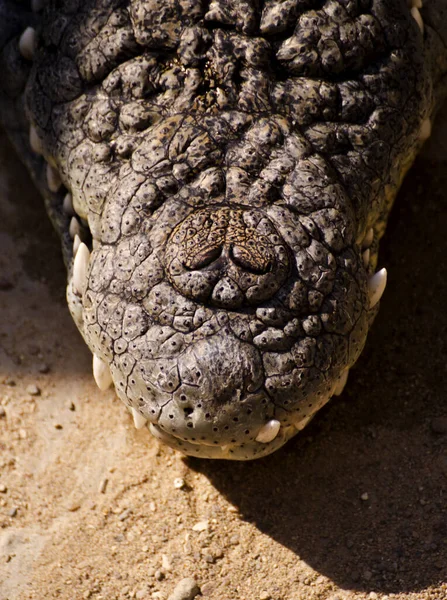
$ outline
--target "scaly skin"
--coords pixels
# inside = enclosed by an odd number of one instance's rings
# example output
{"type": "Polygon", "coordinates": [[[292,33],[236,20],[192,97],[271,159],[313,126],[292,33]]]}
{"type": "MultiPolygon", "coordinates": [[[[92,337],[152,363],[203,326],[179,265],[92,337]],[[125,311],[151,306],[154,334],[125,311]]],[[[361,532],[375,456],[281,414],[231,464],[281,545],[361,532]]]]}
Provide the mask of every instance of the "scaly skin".
{"type": "Polygon", "coordinates": [[[81,0],[53,2],[34,15],[19,3],[0,1],[0,16],[8,14],[8,24],[0,25],[4,122],[47,201],[48,210],[61,235],[69,274],[67,292],[71,313],[96,359],[97,380],[106,384],[109,368],[118,396],[133,410],[138,424],[148,421],[152,434],[185,453],[205,457],[251,459],[271,453],[304,426],[338,389],[361,352],[379,304],[371,302],[368,281],[375,271],[379,241],[400,182],[427,135],[432,118],[445,93],[447,0],[428,0],[419,13],[404,0],[210,0],[81,0]],[[20,56],[18,36],[29,23],[37,27],[37,45],[33,58],[20,56]],[[67,190],[77,216],[70,226],[84,240],[75,263],[69,229],[71,219],[67,190]],[[33,154],[23,130],[33,127],[33,154]],[[53,166],[46,181],[47,162],[53,166]],[[424,33],[417,21],[422,14],[424,33]]]}

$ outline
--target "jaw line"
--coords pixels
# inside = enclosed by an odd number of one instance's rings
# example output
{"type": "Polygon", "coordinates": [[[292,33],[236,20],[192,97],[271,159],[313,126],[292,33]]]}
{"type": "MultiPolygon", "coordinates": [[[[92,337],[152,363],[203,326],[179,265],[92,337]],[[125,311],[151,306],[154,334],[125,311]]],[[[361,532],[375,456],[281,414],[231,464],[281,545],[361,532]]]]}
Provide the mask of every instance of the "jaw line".
{"type": "Polygon", "coordinates": [[[147,428],[155,438],[174,449],[179,451],[186,455],[193,456],[200,458],[238,460],[250,460],[260,458],[272,453],[282,446],[294,435],[299,431],[293,426],[282,426],[280,431],[273,441],[267,443],[255,442],[249,442],[245,444],[209,445],[182,440],[166,432],[157,425],[150,423],[147,428]]]}

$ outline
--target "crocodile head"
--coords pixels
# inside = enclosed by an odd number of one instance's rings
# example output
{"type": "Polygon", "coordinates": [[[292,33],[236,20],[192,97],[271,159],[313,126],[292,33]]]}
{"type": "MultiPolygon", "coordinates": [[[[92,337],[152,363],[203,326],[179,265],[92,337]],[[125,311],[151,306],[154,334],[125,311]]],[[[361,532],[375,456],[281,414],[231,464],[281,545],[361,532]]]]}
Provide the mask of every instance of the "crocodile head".
{"type": "Polygon", "coordinates": [[[69,270],[67,295],[72,315],[92,352],[95,378],[102,389],[113,382],[120,398],[130,407],[138,427],[146,425],[157,438],[189,455],[248,460],[270,453],[305,426],[320,407],[343,388],[349,369],[361,353],[386,280],[384,269],[374,276],[378,245],[394,195],[425,134],[433,108],[430,70],[424,57],[420,23],[405,1],[383,0],[356,2],[266,2],[262,10],[253,2],[176,3],[132,2],[62,3],[55,16],[50,5],[41,18],[26,92],[32,147],[48,162],[46,194],[59,217],[69,270]]]}

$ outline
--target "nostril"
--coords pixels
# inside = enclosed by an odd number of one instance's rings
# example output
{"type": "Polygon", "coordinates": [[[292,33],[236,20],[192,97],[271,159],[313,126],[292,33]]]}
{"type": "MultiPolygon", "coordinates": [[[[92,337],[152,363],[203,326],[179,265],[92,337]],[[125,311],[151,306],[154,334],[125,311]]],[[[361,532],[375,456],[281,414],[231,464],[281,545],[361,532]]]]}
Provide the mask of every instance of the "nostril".
{"type": "Polygon", "coordinates": [[[245,248],[241,246],[231,245],[229,251],[230,258],[238,267],[250,273],[257,275],[262,275],[271,271],[272,265],[271,258],[265,255],[266,253],[261,257],[255,255],[251,248],[245,248]]]}
{"type": "Polygon", "coordinates": [[[220,257],[223,249],[222,245],[205,248],[200,250],[192,256],[190,256],[184,261],[183,266],[188,270],[200,270],[204,269],[208,267],[220,257]]]}

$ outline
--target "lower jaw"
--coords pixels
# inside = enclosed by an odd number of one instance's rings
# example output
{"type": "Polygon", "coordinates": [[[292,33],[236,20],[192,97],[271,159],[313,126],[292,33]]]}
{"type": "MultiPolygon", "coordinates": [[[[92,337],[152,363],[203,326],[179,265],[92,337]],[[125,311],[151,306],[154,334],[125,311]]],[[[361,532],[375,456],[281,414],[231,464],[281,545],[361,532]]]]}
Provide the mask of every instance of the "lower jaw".
{"type": "Polygon", "coordinates": [[[160,441],[174,449],[179,451],[186,455],[193,456],[200,458],[234,460],[251,460],[264,457],[272,453],[281,447],[292,437],[298,433],[297,427],[291,426],[283,426],[274,440],[268,443],[262,443],[255,440],[239,444],[223,445],[224,446],[199,444],[182,440],[164,431],[158,426],[154,424],[149,424],[148,428],[152,435],[160,441]]]}

